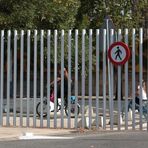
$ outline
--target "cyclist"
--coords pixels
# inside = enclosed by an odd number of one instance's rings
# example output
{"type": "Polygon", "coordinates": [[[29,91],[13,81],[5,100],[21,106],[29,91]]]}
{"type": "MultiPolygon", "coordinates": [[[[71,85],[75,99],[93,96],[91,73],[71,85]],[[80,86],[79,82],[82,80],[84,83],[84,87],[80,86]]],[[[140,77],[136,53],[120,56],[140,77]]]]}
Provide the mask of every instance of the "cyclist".
{"type": "MultiPolygon", "coordinates": [[[[68,92],[68,72],[67,68],[64,68],[64,100],[65,102],[63,103],[67,104],[68,92]]],[[[61,98],[61,68],[58,64],[58,67],[57,72],[58,70],[57,77],[57,98],[61,98]]],[[[52,80],[51,85],[54,85],[54,81],[53,82],[52,80]]],[[[58,99],[57,100],[58,102],[58,99]]]]}

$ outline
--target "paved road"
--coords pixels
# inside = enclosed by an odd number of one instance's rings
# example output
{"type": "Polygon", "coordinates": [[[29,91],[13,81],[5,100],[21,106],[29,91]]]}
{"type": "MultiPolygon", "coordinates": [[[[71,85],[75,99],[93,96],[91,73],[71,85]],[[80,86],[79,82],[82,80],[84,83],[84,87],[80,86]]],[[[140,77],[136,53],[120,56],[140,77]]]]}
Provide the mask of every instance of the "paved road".
{"type": "Polygon", "coordinates": [[[140,132],[108,132],[96,133],[85,133],[81,134],[77,133],[67,135],[59,136],[63,138],[61,139],[60,139],[56,136],[53,140],[53,137],[48,138],[50,139],[42,140],[44,139],[40,140],[39,139],[35,140],[30,139],[26,140],[21,140],[5,141],[1,141],[0,144],[0,148],[27,148],[25,147],[32,148],[77,148],[122,148],[147,148],[148,146],[148,132],[144,132],[142,131],[140,132]]]}

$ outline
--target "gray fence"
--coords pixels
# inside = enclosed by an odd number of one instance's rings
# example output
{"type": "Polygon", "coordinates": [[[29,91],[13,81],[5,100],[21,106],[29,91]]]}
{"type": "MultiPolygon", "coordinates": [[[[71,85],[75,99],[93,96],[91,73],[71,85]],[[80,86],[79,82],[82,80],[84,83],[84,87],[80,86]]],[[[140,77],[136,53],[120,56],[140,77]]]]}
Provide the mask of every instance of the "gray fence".
{"type": "Polygon", "coordinates": [[[143,78],[148,85],[147,71],[148,67],[147,60],[147,40],[145,43],[143,28],[139,29],[111,30],[84,30],[70,30],[66,31],[50,30],[33,31],[29,30],[13,31],[9,30],[7,31],[1,30],[0,75],[0,125],[3,126],[39,127],[58,128],[90,128],[116,130],[125,130],[131,129],[148,130],[147,119],[143,115],[143,107],[142,90],[140,90],[140,106],[138,112],[135,108],[135,97],[137,82],[140,82],[141,87],[143,78]],[[129,61],[122,66],[114,66],[109,60],[107,56],[107,52],[110,45],[116,41],[120,41],[124,42],[129,46],[131,53],[129,61]],[[57,112],[55,109],[52,113],[49,107],[46,109],[48,117],[44,118],[44,109],[45,98],[51,98],[50,97],[50,82],[54,79],[54,91],[55,103],[53,104],[47,99],[47,106],[53,105],[57,109],[57,93],[58,89],[57,78],[58,64],[61,68],[61,109],[57,112]],[[73,119],[71,116],[71,109],[73,105],[69,99],[68,100],[68,115],[65,114],[64,101],[64,69],[65,65],[68,69],[68,98],[71,96],[76,96],[74,111],[78,111],[77,102],[80,106],[80,114],[75,113],[73,119]],[[36,106],[40,102],[41,106],[40,110],[41,116],[37,115],[36,106]],[[132,99],[132,110],[128,111],[128,104],[130,99],[132,99]],[[71,80],[74,82],[74,87],[72,91],[71,80]],[[103,43],[99,42],[103,37],[103,43]]]}

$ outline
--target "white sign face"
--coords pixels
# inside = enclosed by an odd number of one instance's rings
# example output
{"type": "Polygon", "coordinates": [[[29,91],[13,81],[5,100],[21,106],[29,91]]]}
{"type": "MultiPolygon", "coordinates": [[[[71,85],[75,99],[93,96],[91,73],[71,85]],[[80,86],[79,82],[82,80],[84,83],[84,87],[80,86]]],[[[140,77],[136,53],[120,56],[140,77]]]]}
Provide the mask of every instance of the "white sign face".
{"type": "Polygon", "coordinates": [[[130,57],[130,51],[128,47],[125,43],[121,42],[116,42],[112,44],[109,48],[108,53],[108,57],[113,64],[117,65],[121,65],[125,64],[130,57]]]}
{"type": "Polygon", "coordinates": [[[111,56],[112,60],[114,60],[116,62],[122,62],[126,57],[126,51],[123,47],[119,45],[120,46],[116,45],[118,46],[113,47],[111,51],[111,56]]]}

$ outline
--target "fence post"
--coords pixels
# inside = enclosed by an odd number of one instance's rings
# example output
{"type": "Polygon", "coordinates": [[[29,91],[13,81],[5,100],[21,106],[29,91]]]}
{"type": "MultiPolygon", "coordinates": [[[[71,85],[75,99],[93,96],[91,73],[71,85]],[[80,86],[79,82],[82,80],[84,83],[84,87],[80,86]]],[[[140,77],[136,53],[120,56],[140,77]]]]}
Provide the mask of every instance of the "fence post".
{"type": "MultiPolygon", "coordinates": [[[[49,98],[50,98],[50,87],[51,75],[51,66],[50,62],[51,56],[50,58],[51,54],[50,56],[51,52],[51,30],[48,30],[47,32],[47,102],[47,106],[50,106],[50,100],[49,102],[50,99],[48,99],[49,98]]],[[[47,108],[47,127],[50,127],[50,110],[51,109],[47,108]]]]}
{"type": "Polygon", "coordinates": [[[85,102],[85,39],[86,31],[84,28],[82,31],[82,128],[84,128],[84,116],[85,102]]]}
{"type": "Polygon", "coordinates": [[[7,44],[7,115],[6,122],[6,126],[9,126],[10,122],[9,124],[10,120],[9,122],[10,118],[10,72],[11,74],[10,67],[11,69],[10,65],[11,51],[10,52],[11,48],[11,32],[12,31],[8,30],[7,39],[8,39],[7,44]]]}
{"type": "Polygon", "coordinates": [[[89,86],[89,129],[91,129],[92,119],[92,33],[93,35],[92,30],[91,28],[89,31],[89,84],[88,82],[89,86]]]}
{"type": "Polygon", "coordinates": [[[29,122],[30,118],[29,120],[30,116],[30,40],[31,32],[29,29],[27,32],[27,117],[26,120],[27,126],[28,128],[30,124],[30,120],[29,122]]]}
{"type": "MultiPolygon", "coordinates": [[[[118,71],[118,95],[117,93],[118,101],[118,130],[122,129],[121,128],[121,103],[122,89],[121,91],[122,88],[122,84],[121,86],[122,82],[122,78],[121,74],[122,76],[121,72],[122,68],[121,70],[121,66],[118,66],[117,73],[118,71]]],[[[118,41],[121,41],[121,29],[118,29],[118,41]]]]}
{"type": "Polygon", "coordinates": [[[3,67],[4,63],[4,30],[1,30],[1,63],[0,68],[1,66],[0,71],[0,126],[4,125],[3,124],[3,108],[4,110],[3,102],[3,95],[4,97],[3,92],[4,88],[3,90],[4,84],[4,73],[3,75],[4,71],[4,65],[3,67]]]}
{"type": "Polygon", "coordinates": [[[40,123],[40,127],[43,127],[43,96],[44,82],[44,36],[43,38],[44,34],[44,30],[41,30],[40,34],[41,32],[40,41],[40,59],[41,57],[40,66],[40,70],[41,68],[40,75],[40,86],[41,84],[40,91],[41,105],[41,112],[40,123]]]}
{"type": "Polygon", "coordinates": [[[55,95],[54,104],[54,128],[58,127],[57,126],[57,110],[56,112],[57,104],[57,98],[58,100],[57,95],[57,36],[58,38],[57,30],[54,30],[54,97],[55,95]]]}
{"type": "MultiPolygon", "coordinates": [[[[125,64],[125,128],[127,131],[128,127],[128,60],[125,64]]],[[[128,29],[125,29],[125,42],[128,46],[128,29]]]]}
{"type": "MultiPolygon", "coordinates": [[[[110,76],[111,80],[110,78],[111,82],[110,84],[111,86],[110,88],[111,92],[110,105],[110,126],[112,131],[113,129],[114,125],[113,127],[114,119],[114,111],[113,113],[114,109],[114,99],[113,101],[114,95],[114,80],[113,82],[114,74],[114,68],[112,63],[110,63],[111,77],[110,76]]],[[[111,45],[114,41],[114,31],[115,30],[111,29],[110,38],[110,43],[111,45]]]]}
{"type": "Polygon", "coordinates": [[[14,100],[13,104],[14,102],[13,109],[13,125],[16,126],[16,97],[17,83],[17,32],[15,29],[14,34],[14,75],[12,76],[14,76],[13,80],[14,78],[13,87],[13,102],[14,100]]]}
{"type": "Polygon", "coordinates": [[[106,129],[106,29],[104,29],[103,32],[103,129],[106,129]]]}
{"type": "Polygon", "coordinates": [[[68,33],[68,128],[72,127],[71,126],[71,120],[70,115],[71,117],[71,110],[70,112],[71,108],[71,100],[69,99],[71,96],[71,30],[69,30],[68,33]]]}
{"type": "Polygon", "coordinates": [[[78,31],[76,28],[75,33],[75,88],[74,86],[75,90],[75,94],[76,98],[75,102],[76,100],[75,107],[75,112],[76,110],[75,115],[75,128],[77,128],[78,116],[77,115],[78,107],[77,109],[78,97],[78,31]]]}
{"type": "Polygon", "coordinates": [[[99,49],[99,43],[100,31],[98,28],[96,31],[96,127],[98,130],[99,126],[99,91],[100,93],[99,89],[100,91],[99,86],[99,77],[100,77],[99,73],[100,63],[99,65],[100,59],[100,57],[99,52],[100,54],[99,49]]]}
{"type": "Polygon", "coordinates": [[[34,104],[33,119],[33,127],[36,127],[36,105],[37,91],[37,32],[38,34],[37,30],[34,30],[34,93],[33,91],[34,104]]]}
{"type": "Polygon", "coordinates": [[[20,126],[23,126],[23,91],[24,89],[23,90],[24,86],[24,82],[23,84],[24,80],[24,67],[23,69],[24,65],[24,30],[21,30],[21,48],[20,55],[21,53],[20,58],[20,126]]]}
{"type": "MultiPolygon", "coordinates": [[[[65,127],[64,126],[64,70],[62,70],[61,73],[61,85],[62,83],[61,88],[61,128],[65,127]]],[[[62,30],[61,33],[61,69],[64,69],[64,30],[62,30]]]]}
{"type": "Polygon", "coordinates": [[[143,112],[142,105],[142,86],[143,72],[143,66],[142,68],[143,64],[143,56],[142,58],[143,52],[143,28],[140,28],[139,32],[140,30],[139,35],[140,39],[139,48],[139,63],[140,67],[139,68],[140,72],[139,76],[140,84],[140,130],[144,129],[143,128],[142,119],[143,112]]]}
{"type": "Polygon", "coordinates": [[[135,131],[135,38],[136,34],[135,33],[135,29],[133,29],[132,32],[132,119],[133,117],[132,122],[132,127],[135,131]]]}

